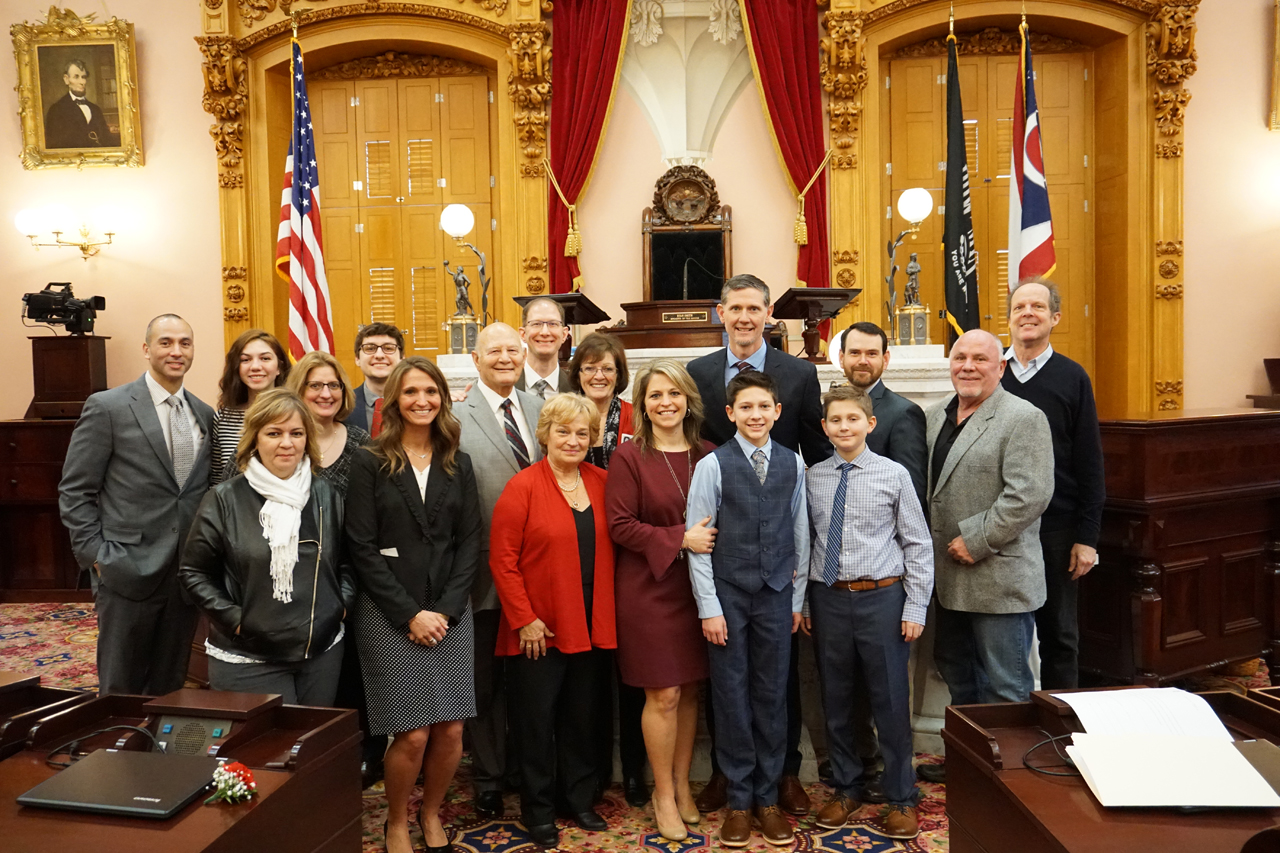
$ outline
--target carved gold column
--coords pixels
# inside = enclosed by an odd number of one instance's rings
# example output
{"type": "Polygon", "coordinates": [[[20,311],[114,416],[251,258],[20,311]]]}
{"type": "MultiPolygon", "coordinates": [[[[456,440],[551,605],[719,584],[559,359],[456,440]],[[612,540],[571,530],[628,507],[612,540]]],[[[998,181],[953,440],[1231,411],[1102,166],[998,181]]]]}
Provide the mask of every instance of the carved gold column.
{"type": "Polygon", "coordinates": [[[1192,95],[1183,84],[1196,71],[1195,16],[1200,0],[1163,0],[1147,27],[1147,60],[1156,132],[1153,178],[1153,218],[1156,240],[1150,255],[1154,291],[1152,323],[1153,337],[1153,409],[1176,410],[1183,408],[1183,159],[1184,114],[1192,95]]]}
{"type": "Polygon", "coordinates": [[[516,22],[508,27],[510,42],[509,56],[511,69],[508,79],[508,93],[514,105],[520,181],[525,184],[521,193],[517,236],[522,260],[521,281],[524,294],[539,294],[547,289],[546,277],[548,245],[547,180],[543,161],[547,154],[548,107],[551,96],[551,48],[548,27],[541,21],[516,22]]]}
{"type": "Polygon", "coordinates": [[[860,168],[861,143],[859,137],[863,93],[869,76],[860,0],[831,0],[830,9],[822,15],[823,34],[820,40],[821,81],[826,95],[832,153],[831,161],[829,202],[831,219],[832,277],[833,286],[847,288],[861,287],[866,291],[841,312],[834,325],[840,329],[853,322],[878,319],[874,308],[880,303],[877,276],[865,276],[859,260],[876,240],[867,242],[875,229],[863,204],[865,169],[860,168]]]}
{"type": "Polygon", "coordinates": [[[229,36],[205,36],[196,38],[203,56],[202,68],[206,85],[201,105],[216,119],[209,132],[214,141],[218,165],[219,200],[222,228],[223,289],[225,332],[229,338],[250,327],[253,318],[250,304],[245,302],[247,244],[245,235],[244,218],[246,208],[243,146],[248,98],[247,62],[233,38],[229,36]]]}

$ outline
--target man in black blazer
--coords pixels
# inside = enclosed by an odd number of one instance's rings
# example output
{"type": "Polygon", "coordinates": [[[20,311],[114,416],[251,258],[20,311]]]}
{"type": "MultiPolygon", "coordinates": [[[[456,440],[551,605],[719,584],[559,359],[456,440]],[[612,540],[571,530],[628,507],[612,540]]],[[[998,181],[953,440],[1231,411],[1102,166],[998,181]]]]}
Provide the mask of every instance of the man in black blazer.
{"type": "Polygon", "coordinates": [[[180,316],[165,314],[150,321],[142,350],[150,369],[137,381],[89,396],[72,435],[59,488],[59,508],[79,566],[90,573],[98,620],[97,661],[100,693],[161,695],[183,687],[198,612],[187,602],[177,578],[182,546],[197,508],[209,485],[212,409],[183,387],[183,380],[193,361],[193,330],[180,316]]]}
{"type": "MultiPolygon", "coordinates": [[[[771,439],[801,455],[808,466],[830,457],[833,450],[821,427],[822,411],[816,366],[767,345],[764,339],[765,326],[772,318],[769,287],[754,275],[740,274],[725,281],[717,311],[728,337],[729,347],[691,361],[686,368],[699,389],[705,414],[701,436],[719,446],[732,439],[736,431],[727,416],[725,390],[730,379],[739,372],[756,369],[776,379],[780,394],[781,411],[770,434],[771,439]]],[[[791,814],[807,815],[811,803],[799,780],[801,721],[798,663],[798,633],[792,636],[787,708],[787,748],[782,778],[779,784],[779,805],[791,814]]],[[[699,797],[696,804],[701,811],[715,811],[727,803],[727,784],[716,763],[713,750],[713,777],[699,797]]],[[[708,707],[708,726],[712,725],[708,707]]]]}
{"type": "Polygon", "coordinates": [[[514,386],[516,390],[535,394],[544,400],[559,393],[572,391],[569,374],[559,366],[559,352],[569,332],[563,306],[554,300],[543,297],[529,301],[523,308],[522,323],[519,333],[526,349],[524,366],[514,386]]]}
{"type": "Polygon", "coordinates": [[[79,59],[71,59],[64,69],[63,81],[68,89],[68,93],[52,104],[45,115],[45,147],[50,149],[112,147],[120,145],[119,136],[111,132],[101,108],[86,97],[88,78],[87,64],[79,59]]]}
{"type": "Polygon", "coordinates": [[[376,402],[382,398],[386,380],[394,367],[404,356],[404,340],[402,332],[395,325],[384,323],[372,323],[360,328],[355,339],[355,350],[356,362],[364,378],[364,382],[354,389],[355,405],[345,421],[347,425],[356,426],[375,436],[371,427],[374,423],[376,402]]]}

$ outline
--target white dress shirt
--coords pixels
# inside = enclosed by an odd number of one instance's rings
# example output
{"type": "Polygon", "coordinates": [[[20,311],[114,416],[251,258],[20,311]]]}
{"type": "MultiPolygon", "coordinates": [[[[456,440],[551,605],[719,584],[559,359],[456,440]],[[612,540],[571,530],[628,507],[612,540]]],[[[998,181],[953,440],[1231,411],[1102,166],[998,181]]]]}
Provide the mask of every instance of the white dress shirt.
{"type": "Polygon", "coordinates": [[[1014,376],[1019,382],[1024,383],[1031,379],[1044,365],[1054,353],[1052,346],[1050,343],[1045,350],[1031,360],[1024,366],[1015,355],[1013,347],[1008,348],[1003,357],[1008,363],[1007,368],[1012,370],[1014,376]]]}
{"type": "MultiPolygon", "coordinates": [[[[167,402],[171,394],[147,371],[144,375],[155,408],[166,446],[172,459],[173,449],[170,424],[170,407],[167,402]]],[[[199,454],[204,437],[189,398],[184,387],[180,387],[176,393],[181,396],[184,402],[184,410],[190,423],[193,440],[193,457],[199,454]]]]}
{"type": "Polygon", "coordinates": [[[500,426],[505,424],[505,416],[501,405],[509,399],[512,403],[512,409],[513,415],[532,461],[534,444],[518,395],[513,387],[509,397],[503,397],[480,380],[478,387],[487,403],[494,414],[500,426]]]}
{"type": "Polygon", "coordinates": [[[560,389],[558,385],[560,374],[558,363],[549,376],[544,377],[538,374],[532,367],[530,362],[526,360],[524,367],[525,390],[529,393],[537,393],[534,389],[535,384],[540,381],[546,381],[548,385],[548,395],[555,394],[569,389],[560,389]]]}

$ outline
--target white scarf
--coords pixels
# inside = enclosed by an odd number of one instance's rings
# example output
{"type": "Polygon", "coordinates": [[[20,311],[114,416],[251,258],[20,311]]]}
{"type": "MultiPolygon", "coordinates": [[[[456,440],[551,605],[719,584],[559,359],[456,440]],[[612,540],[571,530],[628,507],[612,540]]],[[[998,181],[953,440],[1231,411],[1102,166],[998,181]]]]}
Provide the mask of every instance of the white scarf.
{"type": "Polygon", "coordinates": [[[266,501],[259,514],[264,538],[268,540],[271,550],[270,570],[274,599],[286,603],[291,602],[293,589],[293,571],[297,561],[301,516],[301,511],[309,500],[312,476],[310,461],[303,458],[292,476],[284,480],[271,473],[256,456],[251,458],[245,471],[246,480],[266,501]]]}

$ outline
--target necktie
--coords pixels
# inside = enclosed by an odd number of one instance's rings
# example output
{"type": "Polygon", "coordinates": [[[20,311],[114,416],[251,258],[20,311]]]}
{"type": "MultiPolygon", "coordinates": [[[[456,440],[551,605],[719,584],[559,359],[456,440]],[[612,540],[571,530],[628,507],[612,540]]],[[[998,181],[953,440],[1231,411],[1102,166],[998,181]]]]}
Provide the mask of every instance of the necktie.
{"type": "Polygon", "coordinates": [[[382,416],[383,398],[379,398],[375,400],[373,418],[370,431],[372,437],[378,437],[382,428],[382,416]]]}
{"type": "Polygon", "coordinates": [[[195,451],[191,425],[186,414],[183,400],[176,395],[171,395],[165,402],[170,406],[169,419],[172,463],[175,479],[180,488],[184,485],[194,465],[195,451]]]}
{"type": "Polygon", "coordinates": [[[763,449],[757,449],[751,456],[752,465],[761,485],[764,484],[767,474],[767,459],[763,449]]]}
{"type": "Polygon", "coordinates": [[[754,368],[746,361],[737,361],[733,366],[741,373],[747,370],[753,370],[754,368]]]}
{"type": "Polygon", "coordinates": [[[822,579],[827,586],[831,586],[838,578],[840,553],[842,546],[842,538],[848,480],[848,473],[853,467],[853,463],[845,463],[838,466],[841,472],[832,507],[825,550],[822,579]]]}
{"type": "Polygon", "coordinates": [[[514,417],[511,400],[507,399],[501,404],[504,414],[504,427],[507,439],[512,448],[517,463],[521,470],[527,468],[530,463],[529,453],[514,417]]]}
{"type": "Polygon", "coordinates": [[[550,387],[549,383],[544,379],[539,379],[533,386],[533,391],[540,397],[545,400],[547,398],[550,387]]]}

